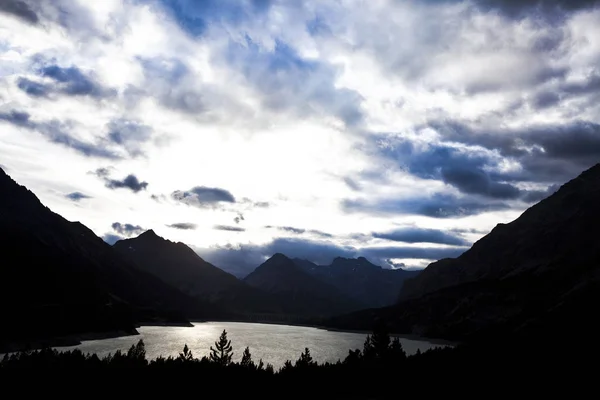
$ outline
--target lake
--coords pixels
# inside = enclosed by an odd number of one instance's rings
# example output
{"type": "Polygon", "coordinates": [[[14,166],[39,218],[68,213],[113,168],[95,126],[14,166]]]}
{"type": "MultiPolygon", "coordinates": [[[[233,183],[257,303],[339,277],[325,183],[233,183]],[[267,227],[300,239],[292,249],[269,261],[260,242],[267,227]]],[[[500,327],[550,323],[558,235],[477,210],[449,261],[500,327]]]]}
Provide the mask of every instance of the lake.
{"type": "MultiPolygon", "coordinates": [[[[366,334],[332,331],[308,327],[267,324],[224,322],[207,322],[203,323],[195,323],[193,327],[153,326],[143,326],[138,329],[139,335],[87,341],[77,346],[57,347],[57,350],[79,349],[85,353],[95,353],[99,356],[104,356],[117,350],[125,350],[143,338],[145,345],[148,359],[153,359],[159,356],[178,356],[186,343],[196,358],[209,354],[209,350],[225,328],[234,350],[233,360],[237,362],[241,360],[243,350],[248,346],[255,362],[262,358],[265,364],[270,363],[276,368],[281,367],[286,360],[296,361],[307,346],[310,350],[313,359],[318,362],[335,362],[346,357],[350,349],[362,349],[366,334]]],[[[400,338],[401,342],[407,354],[414,354],[418,350],[425,351],[442,345],[423,340],[400,338]]]]}

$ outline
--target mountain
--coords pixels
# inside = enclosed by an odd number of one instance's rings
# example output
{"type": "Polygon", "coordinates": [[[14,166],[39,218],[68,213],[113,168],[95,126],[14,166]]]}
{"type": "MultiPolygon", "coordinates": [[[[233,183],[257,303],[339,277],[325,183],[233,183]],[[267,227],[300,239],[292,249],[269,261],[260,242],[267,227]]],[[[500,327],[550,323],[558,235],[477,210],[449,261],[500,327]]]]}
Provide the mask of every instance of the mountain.
{"type": "Polygon", "coordinates": [[[298,267],[294,261],[282,254],[277,253],[258,267],[243,280],[249,285],[274,295],[292,312],[304,315],[317,316],[332,315],[362,308],[358,303],[341,293],[333,286],[321,281],[298,267]]]}
{"type": "Polygon", "coordinates": [[[277,301],[267,294],[244,283],[234,276],[205,261],[189,247],[181,242],[175,243],[156,235],[154,231],[150,230],[145,232],[136,238],[123,240],[116,242],[113,247],[139,269],[155,276],[191,296],[220,306],[233,313],[246,312],[277,313],[283,312],[277,301]]]}
{"type": "Polygon", "coordinates": [[[306,260],[294,259],[295,264],[305,271],[325,282],[335,287],[342,293],[368,308],[382,307],[394,304],[397,300],[405,280],[418,275],[418,271],[393,270],[385,269],[371,263],[365,258],[352,259],[336,257],[330,265],[319,266],[306,260]]]}
{"type": "Polygon", "coordinates": [[[508,224],[500,224],[458,258],[442,260],[432,264],[416,277],[406,281],[399,304],[391,307],[343,316],[330,323],[336,327],[353,327],[368,325],[377,317],[393,321],[395,329],[403,332],[458,339],[475,339],[513,335],[532,337],[572,337],[600,333],[595,321],[596,305],[600,303],[600,237],[597,233],[600,222],[600,163],[563,186],[556,193],[527,210],[516,220],[508,224]]]}
{"type": "Polygon", "coordinates": [[[44,206],[32,192],[14,182],[5,172],[0,169],[0,255],[0,280],[3,284],[0,293],[0,312],[3,328],[0,332],[0,343],[88,332],[104,332],[118,330],[134,331],[134,326],[142,322],[186,322],[184,315],[199,318],[211,316],[216,310],[191,298],[149,274],[138,271],[126,261],[110,246],[79,222],[70,222],[44,206]]]}

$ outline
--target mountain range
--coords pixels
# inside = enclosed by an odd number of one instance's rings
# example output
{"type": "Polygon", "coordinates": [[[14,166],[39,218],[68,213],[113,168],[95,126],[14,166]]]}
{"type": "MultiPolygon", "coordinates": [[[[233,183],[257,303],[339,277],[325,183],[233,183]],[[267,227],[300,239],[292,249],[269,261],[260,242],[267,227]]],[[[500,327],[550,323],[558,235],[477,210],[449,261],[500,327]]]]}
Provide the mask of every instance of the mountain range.
{"type": "Polygon", "coordinates": [[[3,322],[3,328],[0,332],[0,343],[85,332],[122,331],[132,332],[139,322],[166,323],[185,323],[187,318],[216,318],[219,311],[205,303],[200,302],[171,287],[152,275],[140,271],[124,259],[109,245],[80,223],[68,221],[43,205],[34,194],[14,181],[0,169],[0,252],[2,259],[0,275],[4,287],[0,291],[0,312],[3,322]]]}
{"type": "Polygon", "coordinates": [[[133,239],[120,240],[111,247],[81,223],[68,221],[44,206],[32,192],[14,181],[0,168],[0,250],[3,262],[0,268],[0,278],[7,283],[0,293],[0,311],[5,327],[0,334],[0,347],[8,343],[34,341],[45,338],[93,332],[134,332],[138,324],[186,324],[188,320],[220,319],[301,322],[353,311],[376,304],[391,304],[398,295],[400,287],[397,282],[381,289],[388,295],[377,294],[375,303],[368,287],[359,290],[360,282],[380,279],[382,283],[392,276],[405,278],[405,273],[384,270],[369,263],[364,259],[354,260],[337,259],[329,266],[317,266],[307,261],[292,260],[281,254],[273,255],[242,281],[202,259],[187,245],[166,240],[150,230],[133,239]],[[337,283],[336,274],[345,280],[344,286],[337,283]],[[370,278],[361,272],[366,265],[370,278]],[[344,275],[344,262],[351,273],[344,275]],[[352,268],[353,264],[361,265],[360,269],[352,268]]]}
{"type": "Polygon", "coordinates": [[[500,224],[458,258],[441,260],[430,265],[419,275],[406,281],[398,304],[381,309],[362,311],[332,319],[329,324],[341,328],[367,328],[380,318],[391,322],[394,331],[460,340],[480,340],[510,336],[527,337],[559,337],[588,336],[599,333],[595,317],[597,306],[600,302],[600,236],[597,232],[600,221],[600,163],[564,185],[554,194],[527,210],[516,220],[508,224],[500,224]]]}
{"type": "Polygon", "coordinates": [[[417,276],[421,271],[409,271],[401,269],[385,269],[373,264],[363,257],[357,259],[336,257],[330,265],[320,266],[306,260],[294,259],[295,263],[305,271],[322,281],[334,287],[341,293],[359,303],[365,308],[371,308],[382,307],[393,304],[397,301],[406,280],[417,276]]]}
{"type": "Polygon", "coordinates": [[[556,193],[527,210],[514,222],[499,225],[458,258],[441,260],[430,265],[422,273],[381,269],[364,258],[352,259],[337,258],[329,265],[320,266],[305,260],[289,258],[282,254],[274,254],[242,281],[205,261],[186,245],[161,238],[152,230],[110,246],[79,222],[70,222],[44,206],[32,192],[16,183],[0,169],[0,252],[2,256],[0,302],[3,328],[0,332],[0,345],[89,332],[134,332],[138,324],[187,324],[189,320],[219,319],[306,323],[319,323],[340,329],[371,329],[376,322],[383,320],[396,332],[464,341],[502,340],[508,337],[573,337],[573,333],[593,339],[600,331],[595,320],[596,305],[600,303],[600,236],[595,233],[600,223],[600,163],[562,186],[556,193]]]}

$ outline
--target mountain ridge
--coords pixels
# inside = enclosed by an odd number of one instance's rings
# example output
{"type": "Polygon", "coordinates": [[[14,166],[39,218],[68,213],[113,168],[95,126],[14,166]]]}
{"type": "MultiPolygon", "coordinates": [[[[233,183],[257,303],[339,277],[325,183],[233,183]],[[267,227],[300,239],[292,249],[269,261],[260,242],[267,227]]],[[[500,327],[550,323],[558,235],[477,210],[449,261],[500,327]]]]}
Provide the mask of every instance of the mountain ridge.
{"type": "Polygon", "coordinates": [[[500,224],[459,258],[441,260],[432,264],[416,277],[407,281],[399,303],[386,308],[361,311],[331,319],[327,325],[346,329],[369,328],[377,318],[391,321],[394,331],[455,340],[500,340],[504,337],[526,337],[533,340],[537,337],[570,338],[591,338],[600,332],[594,319],[595,307],[600,301],[600,237],[595,233],[600,222],[600,163],[562,186],[557,192],[525,211],[520,217],[508,224],[500,224]]]}
{"type": "Polygon", "coordinates": [[[295,303],[291,305],[297,313],[314,316],[322,316],[361,308],[359,304],[341,293],[334,287],[317,279],[297,266],[294,261],[281,253],[276,253],[257,268],[242,281],[248,284],[277,296],[288,304],[292,298],[295,303]]]}
{"type": "Polygon", "coordinates": [[[5,282],[11,282],[0,293],[0,310],[6,327],[0,334],[0,342],[6,342],[89,332],[102,332],[118,330],[131,331],[141,322],[171,322],[188,323],[184,314],[201,318],[214,315],[219,311],[194,300],[152,276],[138,271],[123,259],[107,244],[82,223],[68,221],[45,206],[32,191],[19,184],[2,171],[0,177],[0,251],[3,259],[0,269],[0,278],[5,282]]]}

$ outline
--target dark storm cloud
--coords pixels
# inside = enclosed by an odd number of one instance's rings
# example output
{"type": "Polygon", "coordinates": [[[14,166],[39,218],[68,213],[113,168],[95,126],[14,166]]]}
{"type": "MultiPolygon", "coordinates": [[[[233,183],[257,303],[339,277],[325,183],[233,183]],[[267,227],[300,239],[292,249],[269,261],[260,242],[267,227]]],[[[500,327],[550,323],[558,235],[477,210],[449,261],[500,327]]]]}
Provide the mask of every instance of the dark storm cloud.
{"type": "Polygon", "coordinates": [[[357,248],[346,246],[340,246],[328,241],[317,241],[300,239],[278,238],[265,245],[222,246],[205,249],[196,249],[200,256],[210,262],[237,276],[242,277],[253,271],[257,266],[276,253],[282,253],[291,258],[305,259],[318,264],[329,264],[335,257],[355,258],[363,256],[375,264],[391,268],[390,259],[406,258],[436,260],[442,258],[459,256],[467,248],[429,248],[407,247],[379,247],[357,248]]]}
{"type": "Polygon", "coordinates": [[[245,230],[244,228],[233,226],[219,225],[215,225],[212,229],[224,231],[239,232],[244,232],[245,230]]]}
{"type": "Polygon", "coordinates": [[[485,172],[480,169],[454,168],[441,168],[441,174],[442,180],[446,183],[452,185],[464,193],[471,194],[477,194],[489,197],[501,199],[516,199],[522,195],[521,191],[517,188],[509,184],[503,183],[493,182],[489,176],[485,172]]]}
{"type": "Polygon", "coordinates": [[[166,225],[166,226],[174,229],[185,230],[195,230],[197,227],[197,225],[193,223],[173,223],[175,224],[166,225]]]}
{"type": "Polygon", "coordinates": [[[235,203],[235,197],[228,191],[224,189],[199,186],[187,191],[181,191],[179,190],[172,193],[171,196],[174,200],[179,201],[185,204],[198,207],[211,207],[216,205],[219,203],[235,203]]]}
{"type": "Polygon", "coordinates": [[[111,179],[105,178],[105,186],[110,189],[115,189],[124,188],[129,189],[135,193],[139,192],[147,189],[148,183],[144,181],[140,181],[134,174],[130,174],[121,180],[115,179],[111,179]]]}
{"type": "Polygon", "coordinates": [[[598,0],[532,0],[528,1],[518,0],[475,0],[475,2],[485,7],[495,8],[500,10],[511,16],[521,16],[525,13],[530,12],[543,12],[558,13],[566,11],[572,11],[594,7],[600,3],[598,0]]]}
{"type": "Polygon", "coordinates": [[[20,77],[17,81],[17,85],[19,89],[23,91],[29,95],[35,97],[46,97],[51,92],[51,88],[49,86],[42,83],[30,80],[26,78],[20,77]]]}
{"type": "Polygon", "coordinates": [[[358,213],[383,216],[400,215],[421,215],[436,218],[453,218],[464,217],[492,211],[507,209],[510,207],[506,203],[489,200],[479,200],[475,198],[460,198],[452,195],[440,194],[435,194],[429,197],[401,198],[387,198],[374,200],[356,199],[346,199],[341,202],[342,210],[347,213],[358,213]]]}
{"type": "MultiPolygon", "coordinates": [[[[600,0],[472,0],[472,2],[485,11],[496,10],[500,11],[505,15],[514,18],[519,18],[527,15],[533,13],[537,16],[549,15],[558,17],[564,13],[593,7],[600,4],[600,0]]],[[[428,3],[439,4],[458,3],[464,0],[424,0],[428,3]]]]}
{"type": "MultiPolygon", "coordinates": [[[[492,181],[519,182],[535,182],[551,184],[562,183],[577,176],[582,171],[596,164],[600,158],[600,125],[594,122],[582,121],[576,121],[571,123],[551,125],[538,125],[516,129],[493,129],[471,128],[463,124],[452,122],[437,123],[431,125],[445,140],[464,144],[470,146],[480,146],[497,152],[503,157],[518,161],[522,168],[520,171],[503,173],[493,172],[487,173],[492,181]]],[[[524,192],[524,197],[530,194],[524,192]]]]}
{"type": "Polygon", "coordinates": [[[600,98],[600,71],[594,71],[581,80],[577,81],[570,81],[562,80],[539,91],[532,95],[529,100],[529,105],[534,111],[546,109],[552,107],[559,107],[567,101],[576,100],[576,103],[570,102],[570,109],[582,111],[586,109],[591,103],[595,104],[600,98]]]}
{"type": "Polygon", "coordinates": [[[72,128],[71,124],[61,122],[56,120],[36,122],[32,120],[29,113],[13,110],[9,112],[0,112],[0,121],[4,121],[12,124],[16,126],[40,133],[47,139],[53,143],[62,145],[72,149],[84,156],[111,159],[121,158],[112,151],[101,144],[94,144],[81,141],[69,133],[72,128]]]}
{"type": "Polygon", "coordinates": [[[393,241],[409,243],[427,243],[463,246],[468,244],[463,238],[444,231],[433,229],[425,229],[413,227],[407,227],[388,232],[373,233],[373,237],[393,241]]]}
{"type": "Polygon", "coordinates": [[[67,194],[64,196],[71,200],[77,202],[84,199],[87,199],[92,198],[80,192],[73,192],[68,194],[67,194]]]}
{"type": "Polygon", "coordinates": [[[61,67],[57,65],[46,65],[38,69],[38,74],[43,77],[49,78],[54,81],[55,85],[52,90],[64,94],[74,96],[89,96],[95,98],[101,98],[114,95],[116,92],[110,89],[106,89],[90,76],[84,73],[77,66],[61,67]]]}
{"type": "Polygon", "coordinates": [[[111,226],[114,231],[122,235],[127,236],[139,235],[145,231],[141,226],[127,223],[123,224],[118,222],[114,222],[111,226]]]}
{"type": "Polygon", "coordinates": [[[499,181],[501,176],[493,177],[483,168],[498,163],[489,154],[458,148],[443,144],[432,145],[424,150],[417,147],[410,141],[403,139],[392,139],[391,143],[394,147],[382,149],[381,154],[396,161],[401,168],[405,168],[412,174],[424,179],[436,179],[453,186],[463,193],[468,194],[475,194],[495,199],[516,199],[527,194],[511,184],[499,181]]]}
{"type": "Polygon", "coordinates": [[[107,233],[102,238],[105,242],[111,245],[113,245],[118,241],[124,239],[124,238],[118,235],[107,233]]]}
{"type": "Polygon", "coordinates": [[[0,12],[10,14],[15,16],[26,22],[33,24],[37,24],[39,21],[39,17],[31,8],[26,2],[19,0],[0,0],[0,12]]]}

